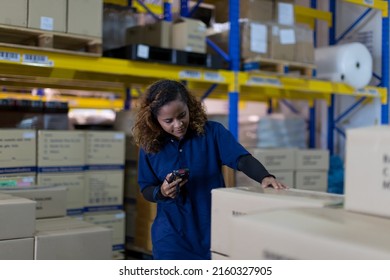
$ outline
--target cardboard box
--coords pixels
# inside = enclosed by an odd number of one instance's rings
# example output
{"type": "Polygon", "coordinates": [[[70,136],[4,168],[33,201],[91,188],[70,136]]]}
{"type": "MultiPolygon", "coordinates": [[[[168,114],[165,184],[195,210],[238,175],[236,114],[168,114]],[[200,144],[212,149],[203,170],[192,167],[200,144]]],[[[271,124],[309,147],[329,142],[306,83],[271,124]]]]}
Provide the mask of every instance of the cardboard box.
{"type": "Polygon", "coordinates": [[[110,229],[98,226],[69,217],[58,218],[42,219],[36,221],[35,246],[34,259],[39,260],[108,260],[112,258],[112,233],[110,229]]]}
{"type": "Polygon", "coordinates": [[[87,169],[90,170],[96,170],[119,169],[123,169],[125,161],[125,134],[119,131],[115,132],[109,131],[85,131],[86,146],[85,150],[86,156],[85,154],[87,169]]]}
{"type": "Polygon", "coordinates": [[[34,240],[32,237],[30,238],[13,239],[5,240],[0,240],[0,260],[33,260],[34,258],[34,240]]]}
{"type": "Polygon", "coordinates": [[[252,212],[261,211],[268,211],[274,209],[300,207],[324,207],[339,206],[343,201],[343,196],[316,192],[291,189],[283,190],[277,190],[269,188],[265,189],[258,187],[238,187],[234,188],[221,188],[212,190],[212,203],[211,226],[211,251],[228,256],[231,254],[230,248],[231,238],[230,233],[231,229],[231,217],[245,215],[252,212]]]}
{"type": "Polygon", "coordinates": [[[314,45],[314,38],[313,29],[312,31],[309,27],[301,26],[295,26],[296,41],[295,50],[295,56],[294,61],[304,63],[310,64],[314,64],[315,62],[314,54],[315,50],[314,45]]]}
{"type": "Polygon", "coordinates": [[[231,258],[236,260],[243,259],[259,260],[264,259],[280,260],[290,259],[315,260],[388,260],[390,256],[390,244],[388,240],[388,233],[390,229],[390,220],[373,216],[354,213],[344,209],[316,208],[299,208],[295,209],[281,209],[232,218],[232,251],[231,258]]]}
{"type": "Polygon", "coordinates": [[[70,172],[82,172],[85,168],[85,136],[83,131],[40,130],[38,132],[38,154],[37,158],[38,172],[43,173],[70,172]]]}
{"type": "MultiPolygon", "coordinates": [[[[290,171],[286,170],[287,171],[275,170],[268,170],[270,174],[274,175],[278,180],[286,185],[291,188],[293,188],[295,184],[295,179],[294,181],[295,176],[295,172],[291,170],[290,171]]],[[[242,172],[236,172],[236,176],[237,186],[252,186],[257,187],[261,185],[256,181],[250,178],[242,172]]]]}
{"type": "Polygon", "coordinates": [[[0,153],[1,157],[0,164],[0,175],[14,174],[19,173],[27,173],[36,172],[36,133],[34,130],[12,129],[0,129],[0,153]]]}
{"type": "Polygon", "coordinates": [[[390,128],[387,126],[374,126],[372,127],[357,128],[347,130],[345,181],[345,194],[346,198],[345,205],[346,209],[363,213],[367,213],[381,216],[390,217],[390,149],[389,144],[390,138],[390,128]]]}
{"type": "Polygon", "coordinates": [[[298,189],[315,191],[326,192],[327,192],[328,186],[328,172],[326,171],[296,171],[295,176],[295,180],[294,187],[298,189]]]}
{"type": "Polygon", "coordinates": [[[12,1],[1,1],[0,6],[0,24],[10,25],[15,26],[26,27],[27,25],[27,13],[28,1],[26,0],[14,0],[12,1]]]}
{"type": "Polygon", "coordinates": [[[0,240],[11,239],[24,238],[33,236],[35,230],[36,210],[36,202],[25,198],[13,196],[8,194],[0,193],[0,225],[2,225],[0,228],[0,240]]]}
{"type": "Polygon", "coordinates": [[[104,212],[86,213],[84,215],[84,221],[100,226],[108,228],[112,230],[112,251],[120,251],[125,249],[125,211],[108,211],[104,212]]]}
{"type": "Polygon", "coordinates": [[[329,170],[329,150],[319,149],[297,149],[296,152],[296,165],[295,169],[301,171],[325,171],[329,170]]]}
{"type": "Polygon", "coordinates": [[[74,34],[83,35],[101,38],[102,36],[103,14],[103,0],[67,0],[68,4],[67,21],[67,32],[74,34]]]}
{"type": "Polygon", "coordinates": [[[75,215],[83,213],[84,209],[85,201],[85,179],[84,172],[80,172],[76,173],[42,173],[38,174],[37,179],[37,185],[56,187],[61,187],[66,188],[66,205],[67,215],[75,215]]]}
{"type": "Polygon", "coordinates": [[[145,25],[143,29],[144,39],[142,43],[150,46],[154,46],[162,48],[171,48],[172,34],[172,23],[167,21],[160,21],[153,24],[151,24],[145,25]]]}
{"type": "Polygon", "coordinates": [[[271,40],[270,45],[271,52],[269,57],[276,60],[293,61],[294,60],[296,41],[295,28],[291,26],[287,26],[272,24],[271,40]]]}
{"type": "Polygon", "coordinates": [[[171,47],[174,49],[181,50],[189,52],[202,53],[206,53],[206,25],[201,21],[188,18],[179,18],[173,22],[172,29],[172,43],[171,47]]]}
{"type": "Polygon", "coordinates": [[[89,171],[85,172],[85,206],[84,210],[88,212],[100,211],[117,210],[122,209],[124,188],[124,174],[123,170],[113,170],[105,171],[89,171]]]}
{"type": "Polygon", "coordinates": [[[22,197],[35,201],[36,201],[36,219],[43,218],[62,217],[66,215],[66,204],[67,192],[66,188],[62,187],[48,187],[37,186],[29,188],[23,188],[11,189],[1,191],[15,196],[22,197]]]}
{"type": "Polygon", "coordinates": [[[296,149],[292,148],[280,148],[282,149],[276,148],[272,149],[256,148],[249,148],[248,151],[265,166],[268,170],[279,171],[291,170],[295,170],[296,160],[296,149]]]}
{"type": "Polygon", "coordinates": [[[67,0],[29,0],[28,7],[28,22],[27,27],[32,28],[45,30],[59,32],[66,32],[67,10],[67,0]]]}

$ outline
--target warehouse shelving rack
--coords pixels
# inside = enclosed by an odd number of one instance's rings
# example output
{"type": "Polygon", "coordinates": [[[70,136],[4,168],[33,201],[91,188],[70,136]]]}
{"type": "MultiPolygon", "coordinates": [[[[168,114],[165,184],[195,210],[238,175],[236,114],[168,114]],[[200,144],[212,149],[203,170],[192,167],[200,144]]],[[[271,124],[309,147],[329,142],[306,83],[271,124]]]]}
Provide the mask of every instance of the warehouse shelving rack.
{"type": "MultiPolygon", "coordinates": [[[[145,86],[156,79],[167,78],[186,81],[189,87],[201,98],[211,97],[229,99],[229,128],[235,137],[238,138],[238,104],[240,100],[246,100],[267,101],[271,99],[299,99],[308,100],[311,107],[310,130],[311,143],[314,143],[314,115],[315,110],[314,101],[318,99],[325,99],[330,105],[328,112],[332,113],[332,99],[334,95],[342,94],[367,98],[380,98],[383,110],[382,123],[388,123],[388,54],[383,50],[382,84],[378,87],[368,87],[357,91],[342,83],[337,83],[307,78],[301,78],[286,76],[263,75],[240,71],[239,36],[239,0],[229,0],[231,31],[229,53],[224,57],[229,60],[230,66],[228,70],[215,70],[198,67],[169,65],[102,57],[92,54],[86,54],[80,55],[43,50],[38,48],[15,46],[0,43],[0,85],[5,86],[18,84],[39,87],[71,88],[115,92],[122,98],[111,100],[94,98],[88,99],[79,98],[69,99],[70,107],[129,109],[129,99],[137,96],[137,92],[131,89],[135,85],[145,86]],[[30,60],[23,60],[26,56],[30,60]]],[[[295,12],[298,20],[314,27],[317,20],[324,20],[332,27],[332,13],[305,7],[296,7],[295,12]]],[[[369,7],[382,10],[383,16],[383,28],[387,30],[384,34],[388,34],[388,1],[373,1],[369,7]]],[[[165,0],[162,8],[165,19],[170,20],[171,1],[165,0]]],[[[181,0],[181,13],[184,17],[190,13],[187,0],[181,0]]],[[[104,0],[106,2],[129,5],[128,1],[116,0],[104,0]]],[[[365,0],[343,0],[356,4],[367,5],[365,0]]],[[[388,51],[388,38],[385,38],[383,49],[388,51]]],[[[157,7],[153,7],[147,12],[159,11],[157,7]]],[[[312,7],[315,7],[316,1],[312,1],[312,7]]]]}

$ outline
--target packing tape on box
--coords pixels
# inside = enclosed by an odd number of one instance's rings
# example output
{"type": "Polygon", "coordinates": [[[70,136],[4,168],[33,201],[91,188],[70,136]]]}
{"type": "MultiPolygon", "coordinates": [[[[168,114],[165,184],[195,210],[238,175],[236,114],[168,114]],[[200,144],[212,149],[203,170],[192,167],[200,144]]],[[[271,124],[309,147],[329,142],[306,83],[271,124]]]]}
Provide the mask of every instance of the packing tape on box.
{"type": "Polygon", "coordinates": [[[355,88],[359,89],[368,85],[372,77],[373,65],[372,57],[369,51],[363,44],[356,42],[339,45],[319,48],[315,49],[315,61],[317,68],[317,78],[325,80],[329,80],[335,82],[343,82],[355,88]]]}

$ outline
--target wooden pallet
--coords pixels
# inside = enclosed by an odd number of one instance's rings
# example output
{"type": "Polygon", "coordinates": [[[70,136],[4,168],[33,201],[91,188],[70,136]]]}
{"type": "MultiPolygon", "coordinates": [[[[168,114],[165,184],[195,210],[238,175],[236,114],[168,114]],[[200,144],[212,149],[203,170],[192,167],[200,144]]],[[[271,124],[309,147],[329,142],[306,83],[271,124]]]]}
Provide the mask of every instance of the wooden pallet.
{"type": "Polygon", "coordinates": [[[256,72],[268,74],[285,75],[297,76],[302,77],[312,78],[314,76],[314,72],[317,67],[313,64],[295,62],[282,60],[278,60],[266,58],[253,58],[245,60],[242,64],[242,70],[250,72],[256,72]]]}
{"type": "Polygon", "coordinates": [[[12,46],[33,49],[46,50],[67,53],[85,54],[95,56],[102,56],[102,39],[98,37],[90,37],[79,35],[41,30],[4,25],[0,25],[0,45],[5,46],[12,46]]]}

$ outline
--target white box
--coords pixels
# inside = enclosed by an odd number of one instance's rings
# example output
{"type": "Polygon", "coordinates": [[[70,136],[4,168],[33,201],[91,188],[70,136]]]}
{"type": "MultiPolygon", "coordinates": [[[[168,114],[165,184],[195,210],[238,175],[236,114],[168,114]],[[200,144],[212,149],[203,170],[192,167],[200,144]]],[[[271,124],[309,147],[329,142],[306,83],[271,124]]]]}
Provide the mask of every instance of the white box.
{"type": "Polygon", "coordinates": [[[112,239],[112,251],[120,251],[125,249],[125,212],[120,210],[121,211],[110,211],[104,212],[84,213],[84,219],[85,221],[93,224],[111,229],[113,234],[112,239]]]}
{"type": "Polygon", "coordinates": [[[376,126],[371,127],[352,129],[347,130],[346,155],[345,184],[345,208],[349,210],[383,216],[390,217],[390,148],[389,144],[390,138],[390,126],[376,126]]]}
{"type": "Polygon", "coordinates": [[[69,217],[55,218],[37,220],[36,225],[34,258],[38,260],[108,260],[112,258],[112,233],[110,229],[98,226],[69,217]]]}
{"type": "Polygon", "coordinates": [[[17,197],[8,194],[0,193],[0,240],[9,239],[24,238],[33,236],[35,230],[36,210],[36,202],[25,198],[17,197]]]}
{"type": "Polygon", "coordinates": [[[86,139],[86,164],[88,169],[90,170],[119,169],[123,169],[125,161],[125,136],[124,132],[100,131],[87,131],[85,135],[86,139]]]}
{"type": "Polygon", "coordinates": [[[83,213],[84,208],[85,196],[85,175],[84,177],[85,172],[79,172],[77,173],[42,173],[38,174],[37,178],[38,184],[44,186],[59,187],[63,187],[67,189],[66,203],[67,215],[75,215],[83,213]]]}
{"type": "Polygon", "coordinates": [[[15,196],[22,197],[35,201],[36,201],[36,218],[44,218],[61,217],[66,215],[66,204],[67,192],[66,188],[62,187],[52,187],[34,186],[36,187],[24,188],[19,188],[3,190],[2,192],[10,194],[15,196]]]}
{"type": "Polygon", "coordinates": [[[228,256],[230,255],[230,247],[231,239],[230,234],[232,217],[246,214],[257,211],[262,211],[281,208],[296,207],[318,207],[339,206],[343,201],[343,196],[339,195],[292,189],[280,190],[269,188],[264,189],[260,187],[238,187],[234,188],[221,188],[212,190],[211,236],[211,251],[228,256]]]}
{"type": "MultiPolygon", "coordinates": [[[[286,185],[291,188],[294,187],[295,182],[294,178],[295,172],[291,170],[284,170],[286,171],[278,170],[268,170],[270,174],[274,175],[278,180],[286,185]]],[[[260,184],[254,180],[250,178],[242,172],[237,171],[236,174],[236,185],[239,186],[259,186],[260,184]]]]}
{"type": "Polygon", "coordinates": [[[0,240],[0,260],[33,260],[34,252],[34,238],[30,237],[32,238],[11,239],[7,240],[0,240]]]}
{"type": "Polygon", "coordinates": [[[250,259],[254,260],[269,259],[335,260],[354,260],[358,259],[365,260],[390,260],[390,242],[388,242],[388,234],[390,230],[390,220],[383,218],[351,212],[341,208],[337,209],[325,208],[297,208],[293,209],[281,209],[232,218],[232,259],[250,259]]]}
{"type": "Polygon", "coordinates": [[[38,130],[38,155],[37,157],[38,173],[63,172],[82,172],[85,168],[85,136],[83,131],[74,131],[38,130]]]}
{"type": "Polygon", "coordinates": [[[12,129],[0,129],[0,174],[4,175],[16,173],[27,173],[36,172],[36,133],[34,130],[12,129]]]}
{"type": "Polygon", "coordinates": [[[295,176],[295,180],[294,187],[298,189],[315,191],[326,192],[327,192],[328,186],[328,172],[326,171],[296,171],[295,176]]]}
{"type": "Polygon", "coordinates": [[[300,149],[296,150],[296,170],[305,171],[310,170],[321,171],[325,170],[329,170],[329,150],[313,149],[300,149]]]}
{"type": "Polygon", "coordinates": [[[252,148],[247,150],[265,166],[267,170],[274,170],[272,171],[281,170],[295,170],[295,161],[296,149],[291,148],[279,149],[275,148],[275,149],[252,148]]]}
{"type": "Polygon", "coordinates": [[[89,171],[85,172],[85,211],[89,212],[96,211],[100,211],[117,210],[123,208],[124,178],[124,174],[123,170],[114,170],[110,171],[89,171]]]}

